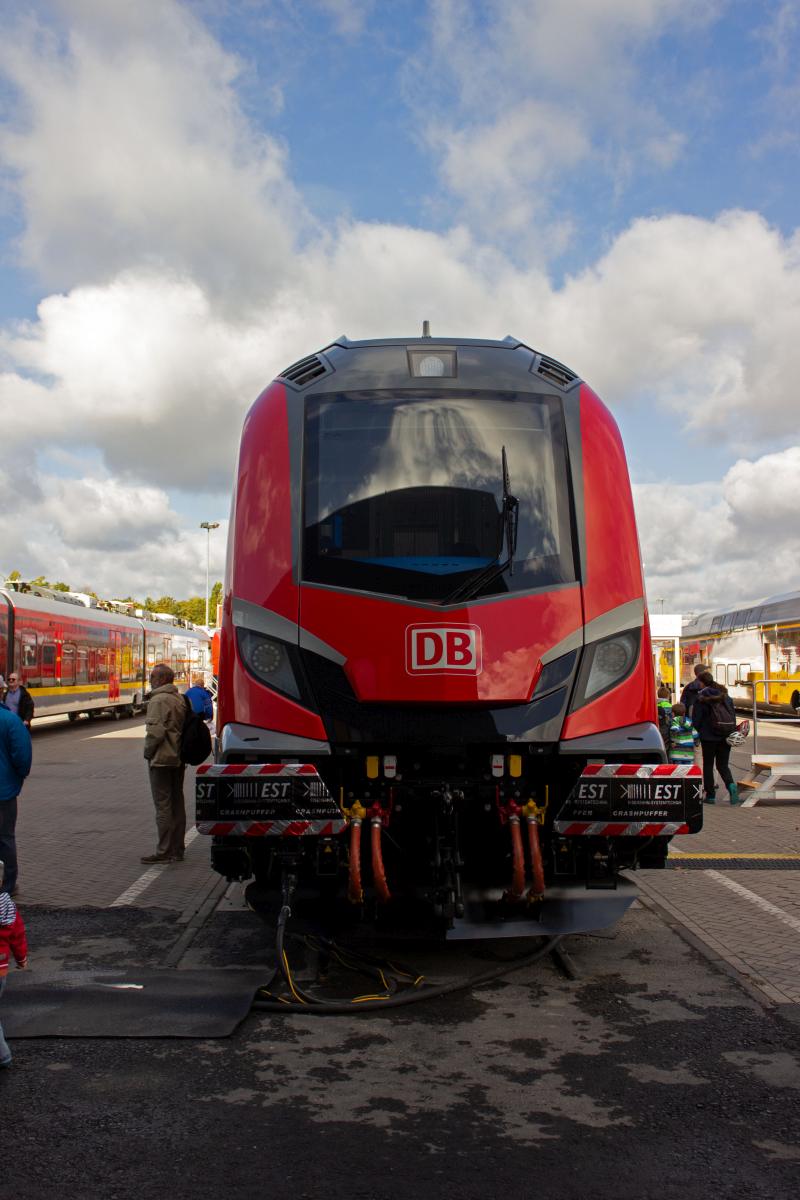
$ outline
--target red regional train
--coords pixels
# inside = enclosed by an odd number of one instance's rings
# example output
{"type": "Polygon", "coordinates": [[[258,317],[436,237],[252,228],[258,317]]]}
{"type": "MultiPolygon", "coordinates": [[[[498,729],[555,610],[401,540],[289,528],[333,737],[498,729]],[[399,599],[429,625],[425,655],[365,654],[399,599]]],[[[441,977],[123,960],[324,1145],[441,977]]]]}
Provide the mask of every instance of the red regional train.
{"type": "Polygon", "coordinates": [[[669,838],[701,828],[702,800],[697,768],[668,766],[657,727],[649,632],[632,498],[622,441],[610,412],[576,373],[511,337],[499,341],[422,338],[354,342],[344,337],[284,371],[257,399],[244,422],[230,527],[220,648],[217,763],[197,771],[197,829],[211,836],[212,866],[228,879],[249,879],[265,895],[280,895],[289,871],[300,902],[406,925],[419,918],[449,937],[564,932],[607,924],[627,908],[637,890],[620,869],[664,866],[669,838]]]}
{"type": "Polygon", "coordinates": [[[140,618],[113,611],[85,606],[70,599],[7,588],[0,588],[0,672],[6,677],[15,669],[34,700],[36,716],[67,714],[72,720],[85,711],[91,719],[104,710],[112,710],[118,716],[138,710],[149,688],[147,677],[155,662],[166,662],[174,669],[177,685],[189,686],[191,673],[209,668],[209,637],[204,631],[146,617],[140,618]]]}

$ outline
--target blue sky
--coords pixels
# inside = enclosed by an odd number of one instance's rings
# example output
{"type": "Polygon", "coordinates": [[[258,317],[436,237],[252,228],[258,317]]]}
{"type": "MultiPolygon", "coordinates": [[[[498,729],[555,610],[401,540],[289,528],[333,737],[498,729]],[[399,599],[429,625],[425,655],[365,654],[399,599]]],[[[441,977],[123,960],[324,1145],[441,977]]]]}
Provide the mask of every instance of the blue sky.
{"type": "Polygon", "coordinates": [[[796,481],[800,464],[793,379],[800,366],[800,240],[796,232],[800,155],[800,2],[752,4],[739,0],[402,0],[389,6],[362,0],[145,0],[132,7],[91,0],[41,0],[25,9],[0,0],[0,402],[6,438],[0,453],[0,564],[111,590],[188,593],[204,583],[205,543],[198,521],[222,518],[214,547],[214,571],[221,567],[230,480],[241,418],[257,392],[283,366],[345,331],[352,337],[416,333],[424,316],[443,334],[517,336],[580,370],[615,412],[628,448],[651,594],[684,611],[797,587],[796,481]]]}

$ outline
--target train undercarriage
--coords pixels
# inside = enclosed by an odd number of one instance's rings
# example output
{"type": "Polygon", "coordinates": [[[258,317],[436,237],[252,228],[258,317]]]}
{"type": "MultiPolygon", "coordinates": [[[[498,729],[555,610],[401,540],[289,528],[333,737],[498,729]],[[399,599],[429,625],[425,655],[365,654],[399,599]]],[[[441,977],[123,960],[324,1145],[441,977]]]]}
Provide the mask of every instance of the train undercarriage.
{"type": "Polygon", "coordinates": [[[198,830],[212,836],[211,866],[229,880],[251,880],[250,894],[263,906],[278,905],[285,876],[293,878],[294,911],[322,923],[329,933],[369,921],[384,933],[455,938],[549,935],[603,927],[618,919],[636,896],[635,885],[620,872],[638,867],[663,868],[673,832],[694,832],[701,820],[699,769],[688,768],[675,780],[675,768],[657,763],[614,764],[614,769],[549,753],[478,747],[394,754],[377,747],[350,749],[314,763],[223,764],[198,771],[198,830]],[[639,799],[611,798],[618,780],[639,799]]]}

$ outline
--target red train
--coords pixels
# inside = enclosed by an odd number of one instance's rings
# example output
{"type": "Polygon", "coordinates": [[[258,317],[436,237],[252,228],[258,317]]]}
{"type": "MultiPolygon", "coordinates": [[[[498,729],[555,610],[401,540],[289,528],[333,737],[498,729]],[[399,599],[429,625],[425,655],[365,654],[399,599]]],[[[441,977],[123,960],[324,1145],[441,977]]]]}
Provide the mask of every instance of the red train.
{"type": "Polygon", "coordinates": [[[702,808],[696,772],[667,766],[657,726],[649,633],[633,504],[624,452],[614,419],[596,395],[574,372],[510,337],[501,342],[423,338],[352,342],[344,338],[287,369],[255,402],[244,424],[230,527],[220,651],[217,765],[198,772],[198,829],[212,835],[212,864],[228,878],[251,878],[268,894],[290,870],[302,896],[323,898],[326,912],[351,910],[405,923],[422,915],[452,937],[596,927],[625,908],[635,892],[620,868],[663,865],[671,835],[700,829],[702,808]],[[360,844],[363,826],[370,829],[370,848],[360,844]]]}
{"type": "Polygon", "coordinates": [[[189,687],[191,673],[208,670],[210,640],[205,631],[82,605],[55,596],[43,596],[9,587],[0,589],[0,672],[6,677],[15,669],[34,700],[36,716],[68,714],[71,720],[84,711],[92,718],[108,708],[120,714],[137,710],[149,688],[147,677],[155,662],[168,662],[176,673],[176,683],[189,687]]]}

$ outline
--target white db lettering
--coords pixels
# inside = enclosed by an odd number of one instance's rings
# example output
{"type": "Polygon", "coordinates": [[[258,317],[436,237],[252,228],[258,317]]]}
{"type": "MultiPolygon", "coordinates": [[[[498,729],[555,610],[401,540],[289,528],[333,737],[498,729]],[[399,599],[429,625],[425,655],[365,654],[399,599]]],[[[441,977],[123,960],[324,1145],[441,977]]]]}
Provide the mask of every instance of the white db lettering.
{"type": "Polygon", "coordinates": [[[438,627],[416,625],[406,628],[406,669],[411,674],[427,672],[448,672],[478,674],[481,669],[481,652],[480,631],[477,626],[465,625],[438,627]]]}

